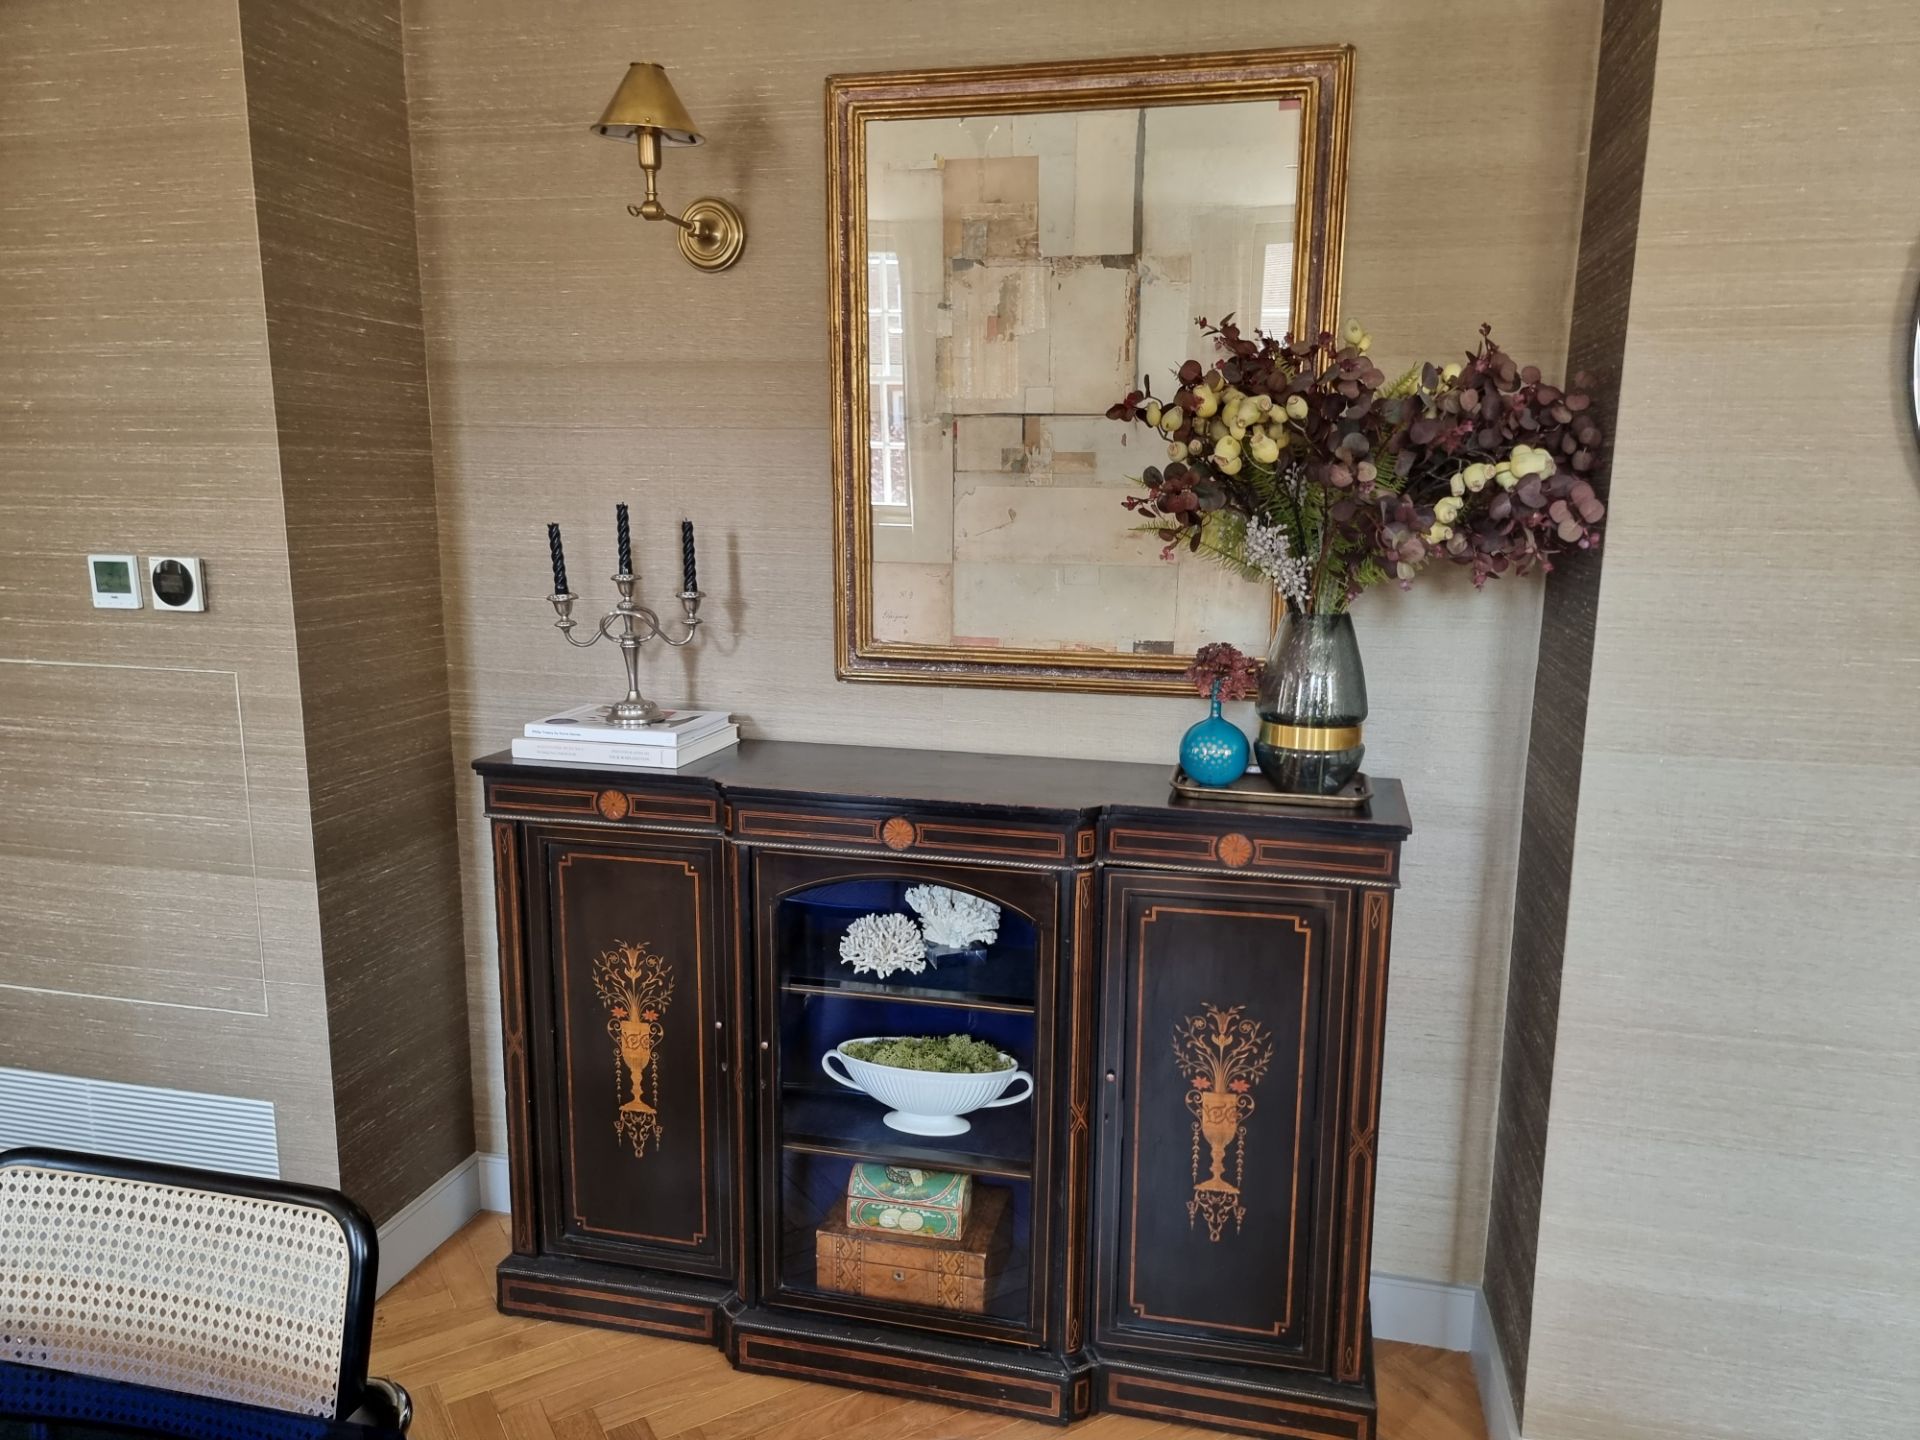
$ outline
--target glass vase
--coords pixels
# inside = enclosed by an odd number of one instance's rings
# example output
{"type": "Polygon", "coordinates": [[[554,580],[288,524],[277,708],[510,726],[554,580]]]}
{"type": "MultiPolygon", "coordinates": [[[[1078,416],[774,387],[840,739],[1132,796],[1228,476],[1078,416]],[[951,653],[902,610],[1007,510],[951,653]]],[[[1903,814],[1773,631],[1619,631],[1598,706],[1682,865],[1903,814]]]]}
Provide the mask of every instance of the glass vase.
{"type": "Polygon", "coordinates": [[[1212,698],[1210,715],[1188,728],[1180,745],[1180,766],[1192,780],[1210,787],[1228,786],[1247,772],[1248,742],[1240,728],[1222,715],[1220,698],[1216,692],[1212,698]]]}
{"type": "Polygon", "coordinates": [[[1353,780],[1363,759],[1362,724],[1368,712],[1365,677],[1350,615],[1301,615],[1288,611],[1275,633],[1262,678],[1257,705],[1262,724],[1253,750],[1259,768],[1276,790],[1296,794],[1335,794],[1353,780]]]}

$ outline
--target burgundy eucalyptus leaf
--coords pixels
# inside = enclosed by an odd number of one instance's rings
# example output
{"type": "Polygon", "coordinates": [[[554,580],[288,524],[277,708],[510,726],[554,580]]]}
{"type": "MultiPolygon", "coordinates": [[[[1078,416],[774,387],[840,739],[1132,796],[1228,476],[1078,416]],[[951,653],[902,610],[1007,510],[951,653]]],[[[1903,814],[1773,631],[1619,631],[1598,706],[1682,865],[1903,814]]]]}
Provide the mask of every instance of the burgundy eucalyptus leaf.
{"type": "MultiPolygon", "coordinates": [[[[1589,480],[1600,473],[1604,441],[1581,376],[1568,388],[1545,381],[1537,367],[1520,365],[1500,348],[1487,326],[1452,376],[1431,361],[1415,367],[1407,392],[1382,395],[1386,377],[1365,353],[1328,334],[1277,337],[1228,319],[1200,324],[1215,353],[1180,365],[1167,439],[1194,455],[1142,472],[1144,493],[1119,497],[1124,507],[1158,527],[1167,548],[1202,549],[1204,522],[1221,513],[1281,529],[1291,553],[1311,562],[1310,594],[1350,598],[1380,578],[1405,582],[1427,564],[1442,559],[1468,568],[1476,585],[1503,574],[1537,574],[1568,546],[1591,547],[1606,511],[1589,480]],[[1258,428],[1237,459],[1215,461],[1210,450],[1241,418],[1241,396],[1268,397],[1272,418],[1246,419],[1258,428]],[[1505,489],[1504,463],[1522,471],[1518,488],[1505,489]],[[1265,464],[1251,458],[1272,441],[1280,446],[1265,464]],[[1544,452],[1551,464],[1515,452],[1522,444],[1544,452]]],[[[1144,420],[1145,392],[1136,389],[1106,411],[1122,424],[1144,420]]]]}

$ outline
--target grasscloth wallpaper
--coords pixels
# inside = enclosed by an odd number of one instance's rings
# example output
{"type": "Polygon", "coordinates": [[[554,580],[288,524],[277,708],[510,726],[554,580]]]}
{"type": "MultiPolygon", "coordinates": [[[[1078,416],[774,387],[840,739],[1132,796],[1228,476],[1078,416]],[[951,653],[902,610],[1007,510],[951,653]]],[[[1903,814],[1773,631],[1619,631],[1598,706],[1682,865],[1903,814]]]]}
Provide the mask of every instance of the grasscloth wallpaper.
{"type": "Polygon", "coordinates": [[[0,1064],[267,1100],[275,1105],[283,1175],[343,1187],[383,1222],[472,1152],[470,1081],[433,491],[398,0],[175,0],[127,9],[23,1],[0,9],[0,1064]],[[203,616],[89,608],[84,557],[90,550],[203,556],[210,606],[203,616]]]}
{"type": "MultiPolygon", "coordinates": [[[[1545,591],[1532,708],[1512,931],[1483,1291],[1518,1415],[1524,1425],[1528,1348],[1574,838],[1580,796],[1583,742],[1601,576],[1609,545],[1562,562],[1545,591]]],[[[1662,0],[1607,0],[1601,36],[1567,369],[1596,377],[1594,418],[1609,437],[1615,433],[1662,0]]]]}
{"type": "MultiPolygon", "coordinates": [[[[530,7],[507,0],[419,0],[406,6],[407,56],[457,761],[499,748],[533,713],[614,690],[615,659],[567,650],[551,630],[542,524],[566,525],[575,590],[610,596],[613,502],[634,501],[643,598],[673,583],[676,520],[691,514],[700,528],[711,628],[698,648],[645,660],[654,693],[732,707],[752,733],[783,738],[1166,761],[1198,707],[1172,700],[836,684],[832,676],[822,81],[833,72],[1347,41],[1357,48],[1344,308],[1374,330],[1385,367],[1467,346],[1487,318],[1514,351],[1557,370],[1566,340],[1600,5],[1501,0],[1475,6],[1475,25],[1438,25],[1421,8],[1370,0],[1326,12],[1295,5],[1170,14],[1147,1],[1052,7],[988,0],[910,7],[864,0],[637,9],[605,0],[530,7]],[[662,191],[680,204],[710,190],[737,200],[751,227],[746,257],[723,276],[693,272],[664,233],[624,215],[639,186],[633,152],[587,131],[630,58],[664,61],[710,145],[668,153],[662,191]],[[1506,118],[1493,156],[1448,158],[1431,137],[1487,96],[1506,118]]],[[[1480,1280],[1522,773],[1540,604],[1537,588],[1505,585],[1484,596],[1444,582],[1417,596],[1372,595],[1357,610],[1374,705],[1369,765],[1407,780],[1416,822],[1396,931],[1376,1257],[1380,1269],[1448,1281],[1480,1280]]],[[[494,942],[476,783],[459,776],[479,1144],[502,1148],[494,942]]]]}
{"type": "Polygon", "coordinates": [[[312,816],[341,1187],[384,1220],[473,1153],[459,891],[448,746],[446,661],[439,600],[438,536],[419,293],[399,0],[239,0],[263,285],[277,424],[312,816]]]}
{"type": "Polygon", "coordinates": [[[23,0],[0,7],[0,595],[0,1049],[6,1065],[268,1099],[275,1104],[284,1172],[327,1184],[337,1178],[313,850],[237,17],[232,6],[185,0],[109,8],[23,0]],[[213,608],[198,618],[89,609],[83,555],[104,549],[205,555],[213,608]]]}
{"type": "Polygon", "coordinates": [[[1920,1251],[1913,1222],[1920,1181],[1920,1027],[1913,955],[1920,905],[1920,466],[1902,392],[1920,228],[1920,193],[1911,182],[1920,133],[1920,8],[1894,0],[1815,5],[1666,0],[1659,43],[1573,869],[1527,1390],[1527,1434],[1537,1440],[1912,1435],[1920,1390],[1920,1251]],[[1792,399],[1755,403],[1775,383],[1792,399]]]}

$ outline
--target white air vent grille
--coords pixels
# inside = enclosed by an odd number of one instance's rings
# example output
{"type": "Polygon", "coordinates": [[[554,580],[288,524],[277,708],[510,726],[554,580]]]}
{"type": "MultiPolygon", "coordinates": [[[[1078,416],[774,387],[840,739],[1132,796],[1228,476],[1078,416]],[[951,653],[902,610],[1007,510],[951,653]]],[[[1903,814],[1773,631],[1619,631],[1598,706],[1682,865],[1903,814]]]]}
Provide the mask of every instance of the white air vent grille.
{"type": "Polygon", "coordinates": [[[279,1178],[277,1134],[273,1104],[261,1100],[143,1086],[0,1067],[0,1150],[31,1144],[265,1178],[279,1178]]]}

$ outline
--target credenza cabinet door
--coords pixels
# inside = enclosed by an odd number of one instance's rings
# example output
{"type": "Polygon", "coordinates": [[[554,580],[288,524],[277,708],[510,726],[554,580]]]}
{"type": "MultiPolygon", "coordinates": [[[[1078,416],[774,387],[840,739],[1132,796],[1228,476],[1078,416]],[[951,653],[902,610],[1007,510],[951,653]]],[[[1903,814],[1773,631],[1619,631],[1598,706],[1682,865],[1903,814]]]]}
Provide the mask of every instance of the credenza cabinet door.
{"type": "Polygon", "coordinates": [[[1327,1373],[1333,1316],[1334,1152],[1342,1026],[1353,998],[1348,959],[1354,924],[1354,891],[1334,886],[1112,870],[1104,872],[1104,992],[1096,1241],[1095,1343],[1104,1350],[1186,1354],[1327,1373]]]}
{"type": "Polygon", "coordinates": [[[637,835],[528,827],[532,974],[547,979],[529,995],[536,1041],[534,1086],[541,1155],[542,1251],[695,1275],[731,1277],[735,1271],[729,1211],[732,1139],[727,980],[722,951],[724,888],[721,839],[669,834],[637,835]]]}

